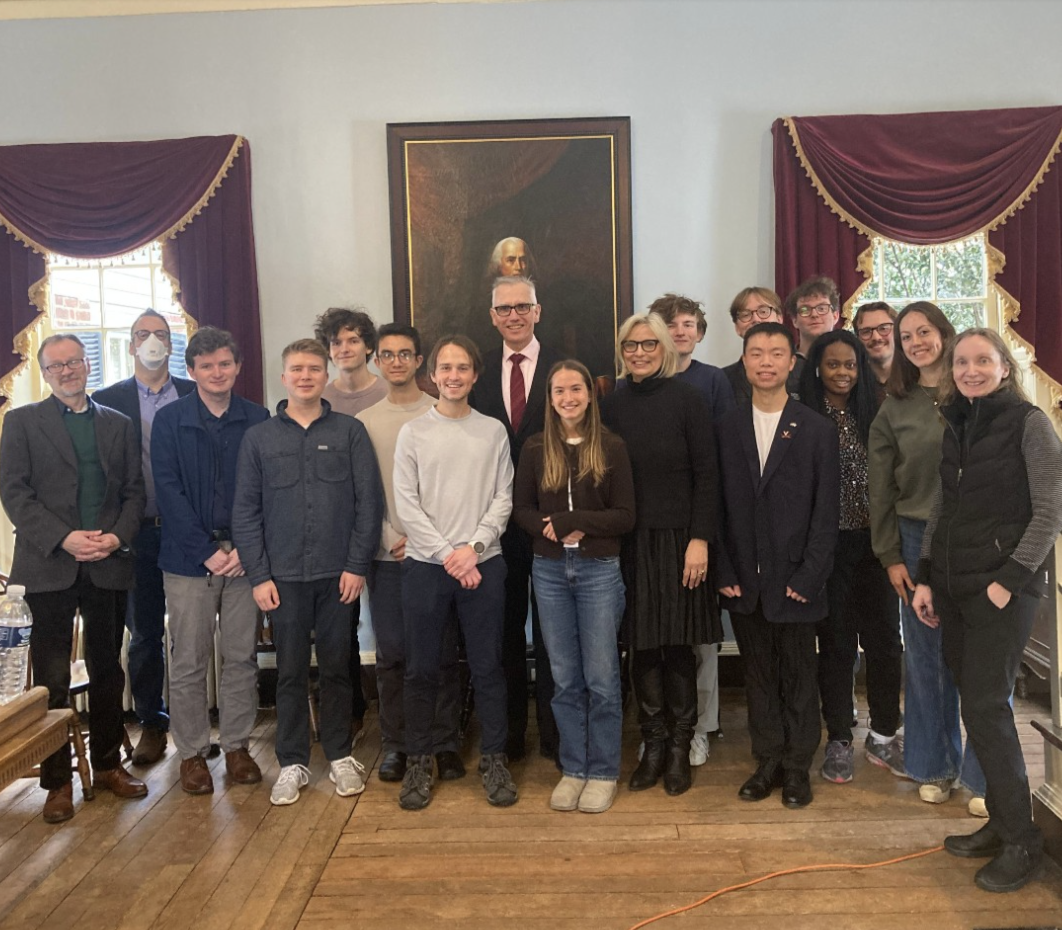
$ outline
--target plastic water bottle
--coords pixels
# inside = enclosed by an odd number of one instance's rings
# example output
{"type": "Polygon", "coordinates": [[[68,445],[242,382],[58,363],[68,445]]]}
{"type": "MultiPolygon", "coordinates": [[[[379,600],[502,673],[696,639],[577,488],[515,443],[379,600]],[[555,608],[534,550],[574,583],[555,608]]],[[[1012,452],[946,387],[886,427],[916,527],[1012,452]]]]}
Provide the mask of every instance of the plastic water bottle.
{"type": "Polygon", "coordinates": [[[25,587],[17,585],[8,585],[6,596],[0,599],[0,706],[17,698],[24,692],[27,681],[30,637],[32,629],[32,614],[24,598],[25,587]]]}

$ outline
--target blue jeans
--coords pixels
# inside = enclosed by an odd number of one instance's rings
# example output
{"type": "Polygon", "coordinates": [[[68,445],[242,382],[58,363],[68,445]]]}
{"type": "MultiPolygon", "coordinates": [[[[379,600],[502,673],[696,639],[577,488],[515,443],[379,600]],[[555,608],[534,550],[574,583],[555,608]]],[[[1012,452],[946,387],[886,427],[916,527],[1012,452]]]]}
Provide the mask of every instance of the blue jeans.
{"type": "MultiPolygon", "coordinates": [[[[920,622],[909,606],[901,605],[905,663],[904,764],[909,777],[921,783],[959,778],[962,784],[978,796],[985,797],[985,776],[969,742],[963,754],[960,724],[959,694],[950,671],[945,663],[940,628],[931,628],[920,622]]],[[[915,578],[926,522],[899,517],[902,555],[909,574],[915,578]]]]}
{"type": "Polygon", "coordinates": [[[563,774],[576,778],[616,781],[619,777],[622,721],[621,684],[617,636],[624,609],[624,590],[618,557],[602,559],[580,557],[577,550],[567,550],[559,560],[534,556],[533,581],[539,606],[541,627],[553,674],[554,690],[551,704],[560,736],[559,758],[563,774]]]}

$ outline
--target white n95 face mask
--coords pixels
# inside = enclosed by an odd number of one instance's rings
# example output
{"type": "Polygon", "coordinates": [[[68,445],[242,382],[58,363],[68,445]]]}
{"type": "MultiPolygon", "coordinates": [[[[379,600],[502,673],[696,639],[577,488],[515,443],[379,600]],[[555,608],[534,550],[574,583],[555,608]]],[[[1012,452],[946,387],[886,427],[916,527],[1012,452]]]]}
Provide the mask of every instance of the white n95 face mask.
{"type": "Polygon", "coordinates": [[[136,354],[143,365],[148,369],[153,371],[158,369],[164,365],[169,355],[169,350],[166,344],[152,333],[146,340],[137,347],[136,354]]]}

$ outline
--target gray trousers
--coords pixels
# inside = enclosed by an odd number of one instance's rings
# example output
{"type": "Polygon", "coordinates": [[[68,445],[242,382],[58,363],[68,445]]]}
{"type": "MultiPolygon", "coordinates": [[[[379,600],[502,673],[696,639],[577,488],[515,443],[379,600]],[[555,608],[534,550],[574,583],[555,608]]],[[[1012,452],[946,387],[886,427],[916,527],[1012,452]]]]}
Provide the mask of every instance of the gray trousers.
{"type": "Polygon", "coordinates": [[[221,668],[219,672],[219,728],[221,747],[226,753],[247,747],[257,712],[257,661],[255,656],[258,612],[247,577],[227,578],[218,576],[192,577],[163,573],[169,617],[170,645],[170,731],[182,759],[209,753],[210,724],[207,694],[207,672],[214,648],[215,629],[220,630],[221,668]]]}
{"type": "Polygon", "coordinates": [[[695,728],[695,733],[703,736],[719,729],[718,649],[718,644],[693,646],[697,662],[698,719],[695,728]]]}

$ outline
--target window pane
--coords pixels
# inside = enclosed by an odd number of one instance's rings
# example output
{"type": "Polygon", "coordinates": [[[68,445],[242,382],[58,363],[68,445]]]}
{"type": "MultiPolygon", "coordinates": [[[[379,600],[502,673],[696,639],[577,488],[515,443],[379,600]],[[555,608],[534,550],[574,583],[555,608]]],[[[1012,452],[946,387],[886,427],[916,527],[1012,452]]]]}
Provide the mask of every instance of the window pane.
{"type": "Polygon", "coordinates": [[[68,268],[53,268],[50,273],[49,285],[51,317],[53,328],[58,331],[99,327],[101,323],[99,280],[99,271],[68,268]]]}
{"type": "Polygon", "coordinates": [[[952,298],[983,298],[986,290],[985,277],[985,258],[984,243],[982,237],[975,237],[961,242],[935,247],[937,266],[937,296],[942,300],[952,298]]]}
{"type": "Polygon", "coordinates": [[[103,269],[104,326],[108,329],[129,328],[147,307],[151,307],[151,270],[146,267],[131,268],[118,266],[103,269]]]}
{"type": "Polygon", "coordinates": [[[984,302],[942,302],[937,305],[953,325],[958,333],[972,327],[984,327],[986,318],[984,302]]]}
{"type": "Polygon", "coordinates": [[[884,263],[883,274],[885,286],[885,300],[902,305],[915,299],[929,299],[932,295],[930,249],[902,245],[890,242],[883,245],[884,263]]]}

